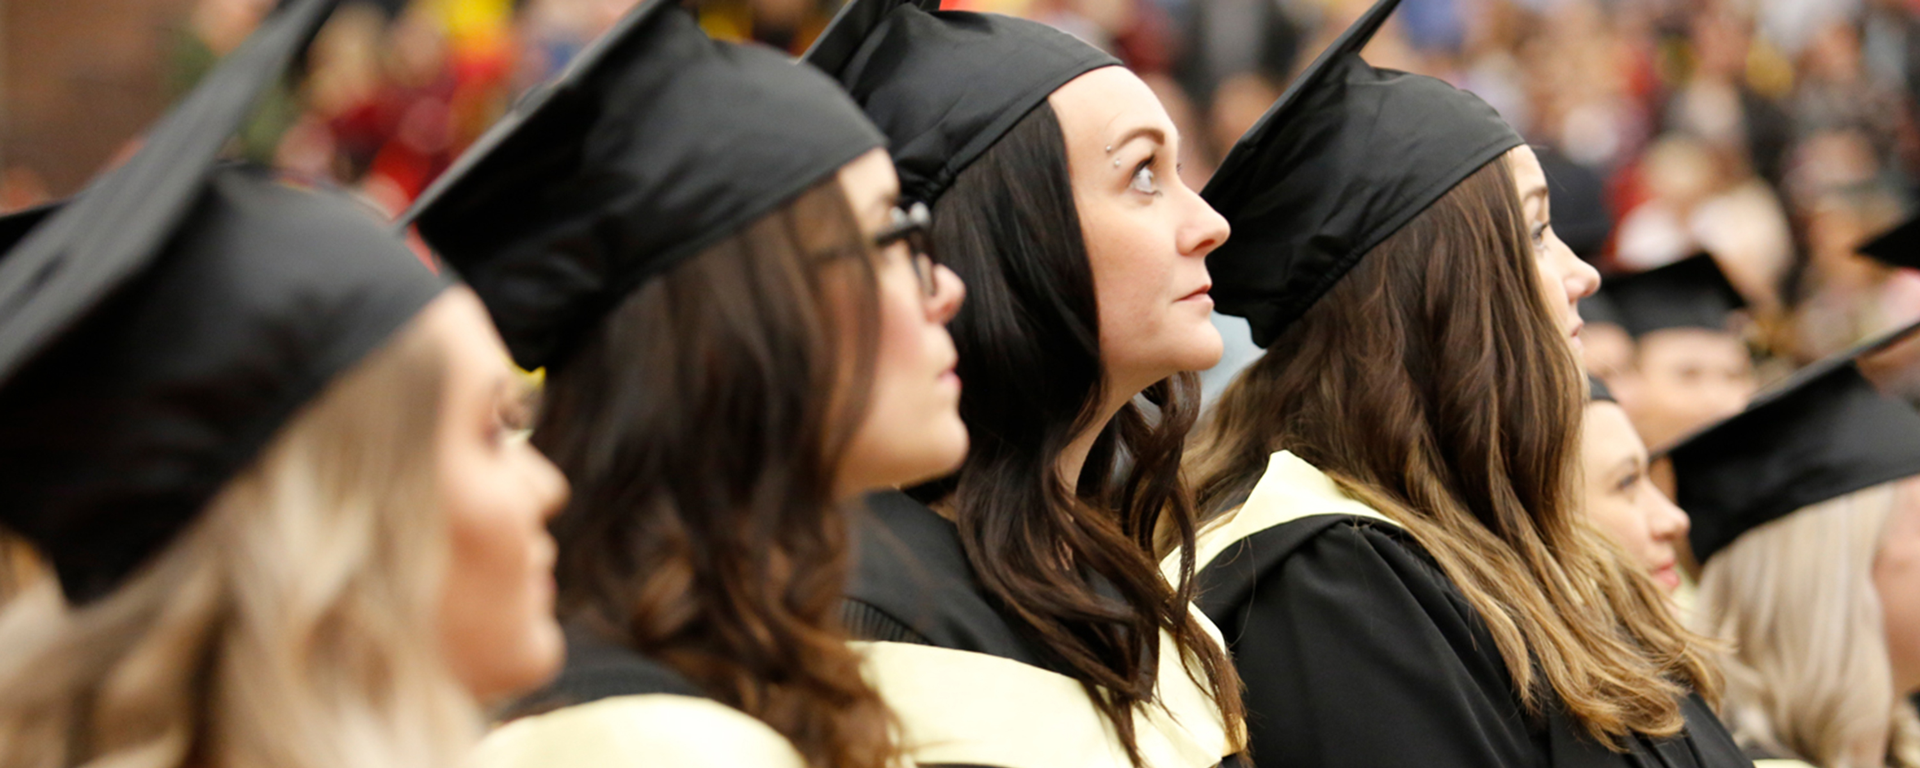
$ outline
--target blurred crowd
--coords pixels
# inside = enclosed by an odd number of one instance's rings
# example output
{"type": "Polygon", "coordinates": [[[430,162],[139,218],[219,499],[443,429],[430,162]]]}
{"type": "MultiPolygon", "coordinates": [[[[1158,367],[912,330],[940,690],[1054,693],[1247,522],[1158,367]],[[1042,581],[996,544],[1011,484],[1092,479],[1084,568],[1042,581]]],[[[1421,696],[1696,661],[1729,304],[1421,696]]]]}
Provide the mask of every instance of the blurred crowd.
{"type": "MultiPolygon", "coordinates": [[[[1396,19],[1366,51],[1375,64],[1442,77],[1487,99],[1537,147],[1554,183],[1555,229],[1609,276],[1647,270],[1703,251],[1711,254],[1748,301],[1746,336],[1760,361],[1762,382],[1885,328],[1920,317],[1920,273],[1888,267],[1855,254],[1858,243],[1901,219],[1914,206],[1920,161],[1920,0],[1408,0],[1396,19]]],[[[634,0],[353,0],[321,30],[297,80],[271,97],[244,137],[248,154],[290,170],[331,177],[398,212],[526,88],[549,77],[634,4],[634,0]]],[[[1046,21],[1114,52],[1153,86],[1187,136],[1183,172],[1197,189],[1226,148],[1261,115],[1297,71],[1368,4],[1365,0],[949,0],[948,6],[1002,12],[1046,21]]],[[[835,0],[693,0],[709,34],[802,52],[835,11],[835,0]]],[[[273,5],[273,0],[196,0],[172,44],[168,82],[180,92],[244,37],[273,5]]],[[[17,168],[0,175],[0,204],[15,208],[42,194],[17,168]]]]}

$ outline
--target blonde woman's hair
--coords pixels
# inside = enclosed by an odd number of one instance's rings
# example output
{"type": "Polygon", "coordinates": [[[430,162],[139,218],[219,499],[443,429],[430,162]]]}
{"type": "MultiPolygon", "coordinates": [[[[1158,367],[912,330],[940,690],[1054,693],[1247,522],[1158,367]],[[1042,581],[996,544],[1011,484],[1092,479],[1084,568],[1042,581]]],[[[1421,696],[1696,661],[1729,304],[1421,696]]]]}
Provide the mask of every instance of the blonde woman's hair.
{"type": "Polygon", "coordinates": [[[1829,768],[1920,767],[1920,723],[1911,704],[1894,690],[1881,606],[1870,573],[1899,493],[1897,484],[1885,484],[1813,505],[1743,535],[1705,564],[1694,621],[1703,633],[1726,640],[1732,647],[1722,661],[1726,684],[1720,713],[1739,744],[1829,768]]]}
{"type": "Polygon", "coordinates": [[[437,510],[433,444],[440,407],[443,361],[431,337],[414,326],[340,378],[285,425],[250,467],[229,482],[190,528],[113,593],[79,607],[67,606],[54,579],[43,579],[0,612],[0,768],[306,768],[433,768],[451,764],[478,734],[476,706],[442,663],[435,618],[447,554],[444,524],[437,510]]]}

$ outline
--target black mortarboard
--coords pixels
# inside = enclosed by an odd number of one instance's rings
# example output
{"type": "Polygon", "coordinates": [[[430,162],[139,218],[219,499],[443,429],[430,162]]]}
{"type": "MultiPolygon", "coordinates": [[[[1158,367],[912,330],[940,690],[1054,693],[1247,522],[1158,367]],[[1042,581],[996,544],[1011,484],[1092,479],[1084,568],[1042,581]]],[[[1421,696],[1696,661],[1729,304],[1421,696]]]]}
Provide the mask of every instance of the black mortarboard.
{"type": "Polygon", "coordinates": [[[1481,167],[1524,141],[1481,99],[1430,77],[1371,67],[1359,54],[1400,0],[1380,0],[1326,49],[1230,151],[1201,194],[1232,223],[1233,236],[1207,257],[1218,311],[1248,319],[1256,344],[1268,346],[1373,248],[1481,167]]]}
{"type": "Polygon", "coordinates": [[[1676,476],[1677,504],[1692,517],[1690,540],[1695,557],[1704,562],[1744,533],[1814,503],[1920,473],[1920,414],[1907,404],[1879,393],[1859,372],[1851,352],[1809,367],[1778,388],[1755,399],[1745,411],[1696,433],[1669,450],[1676,476]]]}
{"type": "Polygon", "coordinates": [[[15,211],[0,215],[0,259],[15,247],[39,224],[60,208],[60,204],[52,203],[15,211]]]}
{"type": "Polygon", "coordinates": [[[521,101],[425,193],[409,214],[423,237],[484,299],[518,364],[530,369],[558,363],[631,289],[790,200],[864,153],[884,146],[884,139],[830,79],[768,48],[711,41],[684,10],[664,0],[647,0],[577,58],[562,75],[521,101]]]}
{"type": "Polygon", "coordinates": [[[1896,226],[1858,247],[1858,252],[1891,266],[1920,269],[1920,216],[1916,216],[1896,226]]]}
{"type": "Polygon", "coordinates": [[[137,154],[40,223],[0,263],[0,468],[0,522],[35,544],[51,563],[70,602],[85,603],[110,591],[182,530],[227,480],[250,463],[281,425],[337,375],[384,342],[445,286],[366,209],[342,197],[292,189],[258,169],[220,165],[215,158],[262,90],[280,77],[289,59],[331,8],[331,0],[299,0],[274,15],[161,120],[137,154]]]}
{"type": "MultiPolygon", "coordinates": [[[[1656,331],[1677,328],[1696,328],[1728,332],[1730,315],[1745,306],[1744,301],[1709,254],[1699,254],[1643,273],[1607,279],[1598,295],[1611,304],[1618,314],[1620,324],[1636,339],[1656,331]]],[[[1583,314],[1588,301],[1582,301],[1583,314]]]]}
{"type": "Polygon", "coordinates": [[[1579,316],[1587,325],[1613,325],[1625,328],[1625,323],[1618,308],[1603,290],[1580,300],[1577,306],[1579,316]]]}
{"type": "Polygon", "coordinates": [[[996,14],[937,10],[937,0],[922,5],[900,0],[850,0],[802,59],[837,78],[886,136],[901,180],[903,201],[933,203],[947,190],[958,175],[1061,86],[1092,69],[1121,64],[1116,58],[1062,31],[1038,22],[996,14]]]}

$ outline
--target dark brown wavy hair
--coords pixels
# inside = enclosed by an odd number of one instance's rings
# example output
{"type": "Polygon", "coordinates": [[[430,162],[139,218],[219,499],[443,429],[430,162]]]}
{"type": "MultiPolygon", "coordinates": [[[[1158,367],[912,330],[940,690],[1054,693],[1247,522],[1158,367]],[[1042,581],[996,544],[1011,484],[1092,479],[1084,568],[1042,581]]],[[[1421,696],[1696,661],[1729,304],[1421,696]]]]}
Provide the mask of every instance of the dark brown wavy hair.
{"type": "Polygon", "coordinates": [[[1190,555],[1175,589],[1155,565],[1154,532],[1164,526],[1180,544],[1191,545],[1195,528],[1193,505],[1178,472],[1186,437],[1198,414],[1198,379],[1189,372],[1155,383],[1103,426],[1074,488],[1061,481],[1056,464],[1071,441],[1090,427],[1106,397],[1093,278],[1072,191],[1063,134],[1052,108],[1044,102],[957,177],[936,205],[932,242],[942,258],[968,285],[968,300],[949,327],[959,353],[958,373],[966,383],[959,409],[973,439],[969,455],[955,476],[913,491],[922,501],[946,500],[956,517],[963,545],[976,576],[1018,629],[1079,680],[1139,764],[1132,712],[1152,701],[1159,670],[1160,632],[1170,633],[1195,682],[1211,692],[1234,734],[1242,721],[1238,677],[1223,651],[1188,612],[1193,593],[1190,555]]]}
{"type": "Polygon", "coordinates": [[[669,665],[713,697],[769,724],[793,743],[813,768],[885,768],[895,753],[887,707],[861,676],[860,662],[837,618],[850,566],[847,515],[832,496],[841,458],[862,417],[875,354],[878,290],[870,249],[835,178],[831,178],[633,292],[564,366],[550,371],[534,440],[574,483],[571,504],[552,524],[560,549],[557,570],[561,618],[669,665]],[[854,328],[839,327],[830,304],[851,294],[854,328]]]}
{"type": "Polygon", "coordinates": [[[1648,576],[1584,521],[1576,488],[1584,395],[1582,375],[1545,300],[1520,202],[1505,157],[1470,176],[1367,255],[1225,390],[1197,440],[1191,467],[1202,509],[1217,514],[1245,499],[1275,451],[1288,450],[1331,476],[1342,489],[1407,528],[1486,622],[1528,711],[1543,717],[1549,688],[1597,741],[1616,745],[1630,733],[1672,736],[1685,726],[1678,699],[1688,687],[1714,699],[1719,682],[1648,576]]]}

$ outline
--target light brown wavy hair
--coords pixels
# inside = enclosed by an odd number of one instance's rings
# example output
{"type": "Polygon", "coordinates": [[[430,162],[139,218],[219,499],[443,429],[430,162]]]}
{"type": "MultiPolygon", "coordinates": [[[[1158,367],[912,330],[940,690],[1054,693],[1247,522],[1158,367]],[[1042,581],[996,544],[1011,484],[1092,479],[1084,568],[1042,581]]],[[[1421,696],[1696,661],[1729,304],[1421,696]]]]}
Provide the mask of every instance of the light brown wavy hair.
{"type": "Polygon", "coordinates": [[[434,457],[445,361],[431,337],[413,328],[339,378],[286,424],[251,466],[232,479],[187,530],[123,585],[97,601],[71,608],[52,578],[42,578],[0,612],[0,768],[259,768],[443,768],[458,765],[477,738],[482,718],[473,700],[442,661],[436,617],[448,556],[445,521],[437,503],[434,457]]]}
{"type": "Polygon", "coordinates": [[[1477,171],[1371,251],[1226,389],[1201,430],[1188,467],[1204,511],[1216,516],[1242,501],[1264,471],[1271,453],[1286,449],[1330,475],[1344,491],[1398,522],[1427,550],[1480,616],[1495,640],[1527,712],[1543,718],[1554,693],[1594,739],[1618,748],[1630,732],[1665,737],[1684,728],[1679,700],[1690,688],[1713,700],[1719,686],[1712,669],[1649,578],[1584,521],[1576,485],[1585,381],[1547,303],[1511,170],[1503,156],[1477,171]]]}
{"type": "Polygon", "coordinates": [[[532,437],[574,484],[571,503],[552,524],[559,545],[558,604],[562,620],[667,665],[714,698],[761,720],[786,737],[814,768],[886,768],[896,753],[889,709],[860,673],[861,662],[838,618],[850,566],[849,514],[834,499],[835,480],[848,445],[863,418],[877,340],[877,251],[869,247],[836,177],[832,177],[631,293],[565,363],[548,371],[544,405],[532,437]]]}

